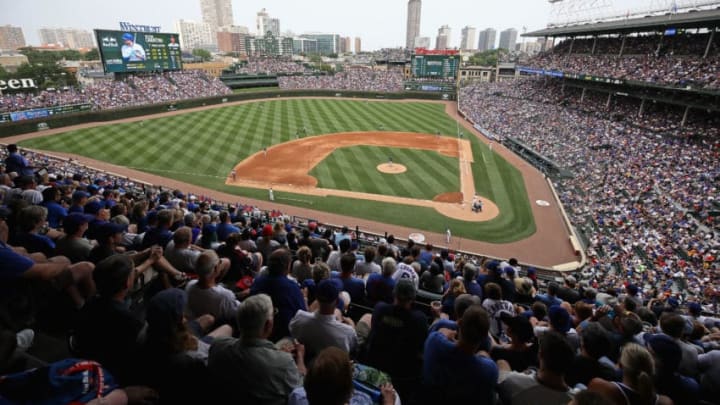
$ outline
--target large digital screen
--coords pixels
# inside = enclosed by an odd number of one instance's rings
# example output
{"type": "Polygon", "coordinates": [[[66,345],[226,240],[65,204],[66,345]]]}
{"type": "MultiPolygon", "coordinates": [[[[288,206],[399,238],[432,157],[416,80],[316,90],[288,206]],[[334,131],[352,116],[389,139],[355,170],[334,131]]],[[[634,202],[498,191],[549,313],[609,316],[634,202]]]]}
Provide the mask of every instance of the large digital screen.
{"type": "Polygon", "coordinates": [[[181,51],[178,34],[170,33],[157,33],[121,31],[95,30],[97,41],[105,72],[127,72],[150,71],[178,70],[182,69],[181,51]]]}
{"type": "Polygon", "coordinates": [[[424,78],[429,77],[447,79],[456,77],[459,63],[459,56],[455,55],[413,55],[411,61],[411,72],[414,77],[424,78]]]}

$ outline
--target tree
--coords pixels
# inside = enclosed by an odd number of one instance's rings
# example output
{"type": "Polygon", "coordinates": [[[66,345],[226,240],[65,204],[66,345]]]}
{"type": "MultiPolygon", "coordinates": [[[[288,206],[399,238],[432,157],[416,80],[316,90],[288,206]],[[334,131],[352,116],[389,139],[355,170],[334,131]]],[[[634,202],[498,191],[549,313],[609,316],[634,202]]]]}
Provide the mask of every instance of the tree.
{"type": "Polygon", "coordinates": [[[192,51],[192,55],[199,58],[204,62],[210,61],[212,58],[212,56],[210,52],[204,49],[195,49],[192,51]]]}
{"type": "Polygon", "coordinates": [[[87,52],[83,55],[82,56],[83,60],[99,60],[100,58],[99,52],[97,48],[93,48],[87,52]]]}
{"type": "Polygon", "coordinates": [[[507,51],[503,49],[493,49],[495,50],[490,50],[476,53],[469,58],[468,62],[470,65],[491,66],[496,66],[499,60],[502,60],[503,55],[507,54],[507,51]]]}

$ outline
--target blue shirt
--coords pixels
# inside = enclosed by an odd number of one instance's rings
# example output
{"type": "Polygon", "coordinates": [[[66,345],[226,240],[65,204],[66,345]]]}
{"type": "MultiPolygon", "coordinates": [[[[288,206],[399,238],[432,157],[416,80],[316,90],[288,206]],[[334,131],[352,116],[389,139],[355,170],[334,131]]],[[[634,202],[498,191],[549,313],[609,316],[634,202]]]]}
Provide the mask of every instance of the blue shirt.
{"type": "Polygon", "coordinates": [[[279,311],[275,317],[273,334],[271,340],[276,341],[283,337],[289,336],[288,324],[295,315],[298,310],[306,310],[305,300],[297,283],[284,276],[265,275],[257,278],[253,283],[250,289],[250,294],[254,295],[262,293],[269,295],[273,302],[273,306],[279,311]]]}
{"type": "Polygon", "coordinates": [[[235,233],[241,233],[240,229],[233,225],[229,223],[221,223],[216,226],[216,231],[218,240],[222,242],[226,240],[230,234],[235,233]]]}
{"type": "Polygon", "coordinates": [[[154,245],[158,245],[164,249],[173,236],[172,232],[165,228],[153,227],[146,231],[145,235],[142,242],[142,248],[146,248],[150,247],[154,245]]]}
{"type": "Polygon", "coordinates": [[[53,240],[44,235],[29,233],[18,233],[16,239],[16,243],[26,249],[28,253],[35,253],[39,252],[44,254],[47,257],[55,256],[55,250],[56,246],[53,240]]]}
{"type": "Polygon", "coordinates": [[[365,283],[361,280],[351,276],[346,278],[341,277],[343,276],[338,276],[338,278],[342,283],[342,290],[347,292],[350,296],[352,302],[360,304],[365,302],[365,283]]]}
{"type": "Polygon", "coordinates": [[[20,277],[35,264],[31,259],[30,259],[17,253],[8,245],[1,241],[0,242],[0,263],[3,263],[0,267],[0,279],[7,280],[15,279],[20,277]]]}
{"type": "Polygon", "coordinates": [[[552,306],[557,305],[561,305],[563,301],[556,297],[553,297],[547,294],[537,294],[535,298],[536,301],[539,301],[543,303],[549,308],[552,306]]]}
{"type": "Polygon", "coordinates": [[[6,173],[15,172],[20,176],[30,176],[34,175],[33,168],[29,164],[27,160],[23,156],[16,152],[8,155],[4,162],[6,167],[6,173]]]}
{"type": "Polygon", "coordinates": [[[47,219],[50,227],[56,229],[60,228],[61,223],[68,214],[67,210],[61,205],[54,201],[50,201],[48,202],[44,202],[43,204],[48,211],[47,219]]]}
{"type": "Polygon", "coordinates": [[[373,273],[368,278],[366,284],[366,291],[368,300],[371,305],[381,301],[388,303],[393,303],[393,292],[396,282],[392,277],[385,277],[378,273],[373,273]]]}
{"type": "Polygon", "coordinates": [[[489,358],[477,355],[472,355],[462,352],[457,345],[438,332],[431,332],[425,342],[424,351],[423,380],[435,397],[445,403],[493,403],[495,385],[498,379],[499,372],[496,364],[489,358]]]}

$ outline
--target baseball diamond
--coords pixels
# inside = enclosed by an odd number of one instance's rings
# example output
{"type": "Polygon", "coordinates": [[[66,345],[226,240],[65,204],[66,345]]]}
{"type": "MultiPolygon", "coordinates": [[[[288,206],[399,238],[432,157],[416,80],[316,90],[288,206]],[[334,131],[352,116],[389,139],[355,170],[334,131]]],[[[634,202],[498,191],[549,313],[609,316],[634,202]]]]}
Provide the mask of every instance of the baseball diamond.
{"type": "MultiPolygon", "coordinates": [[[[528,249],[529,254],[538,256],[537,264],[556,265],[574,261],[574,253],[568,242],[561,214],[557,205],[542,209],[529,202],[539,198],[555,201],[542,175],[516,156],[500,148],[489,149],[486,140],[458,115],[454,104],[439,102],[305,98],[261,100],[172,112],[100,125],[88,125],[74,130],[50,131],[23,141],[21,146],[58,152],[90,162],[85,156],[93,156],[100,165],[111,163],[114,171],[131,170],[141,176],[153,174],[235,196],[224,199],[256,199],[267,205],[267,188],[247,183],[240,186],[225,184],[234,167],[238,181],[248,181],[247,177],[235,165],[254,156],[264,158],[263,150],[267,147],[269,159],[277,148],[292,141],[345,132],[377,132],[378,122],[384,126],[382,133],[433,134],[426,144],[441,142],[458,145],[458,131],[476,134],[463,139],[468,145],[466,156],[456,159],[459,183],[464,175],[472,175],[474,190],[437,190],[437,200],[420,195],[407,195],[409,200],[390,202],[386,193],[359,199],[341,195],[339,188],[332,193],[311,194],[291,185],[274,185],[276,204],[282,204],[286,212],[293,212],[292,207],[311,209],[321,218],[319,211],[351,217],[351,223],[364,224],[368,221],[405,227],[399,234],[421,229],[435,244],[445,240],[445,230],[451,228],[457,245],[488,252],[499,251],[508,243],[532,246],[537,243],[553,245],[553,249],[528,249]],[[474,192],[488,203],[488,209],[468,220],[474,192]],[[462,202],[438,204],[436,202],[461,200],[448,195],[462,192],[462,202]],[[489,208],[497,206],[497,215],[489,208]]],[[[299,169],[306,165],[307,150],[299,149],[291,158],[299,169]]],[[[376,161],[366,163],[372,168],[387,161],[387,153],[383,152],[376,161]]],[[[392,149],[397,162],[405,148],[392,149]]],[[[359,185],[355,192],[373,189],[359,185]]]]}

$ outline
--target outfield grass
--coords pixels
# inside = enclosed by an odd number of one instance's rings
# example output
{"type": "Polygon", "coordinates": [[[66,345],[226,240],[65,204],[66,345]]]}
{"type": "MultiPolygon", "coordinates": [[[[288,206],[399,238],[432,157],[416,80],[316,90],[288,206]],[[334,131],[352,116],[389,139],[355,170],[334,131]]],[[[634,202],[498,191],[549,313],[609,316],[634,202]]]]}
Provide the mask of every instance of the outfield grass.
{"type": "MultiPolygon", "coordinates": [[[[294,139],[297,132],[308,136],[351,131],[374,131],[380,129],[435,134],[437,130],[444,136],[456,136],[458,124],[446,114],[442,104],[411,102],[404,103],[322,99],[292,99],[263,101],[135,122],[83,129],[21,142],[23,147],[74,153],[238,195],[238,201],[245,197],[267,199],[267,191],[224,185],[225,178],[235,164],[265,147],[294,139]]],[[[527,237],[536,230],[521,174],[516,169],[473,137],[469,137],[472,145],[475,162],[472,166],[477,193],[496,201],[501,214],[493,220],[482,223],[472,223],[446,218],[432,209],[337,197],[317,197],[275,192],[278,202],[442,233],[448,226],[456,236],[491,242],[509,242],[527,237]]]]}
{"type": "Polygon", "coordinates": [[[366,146],[337,148],[309,173],[318,180],[318,187],[362,192],[376,194],[432,200],[437,194],[460,191],[459,170],[458,159],[431,151],[415,149],[366,146]],[[406,173],[394,174],[382,173],[375,169],[377,165],[388,162],[390,156],[394,163],[404,165],[407,169],[406,173]]]}

